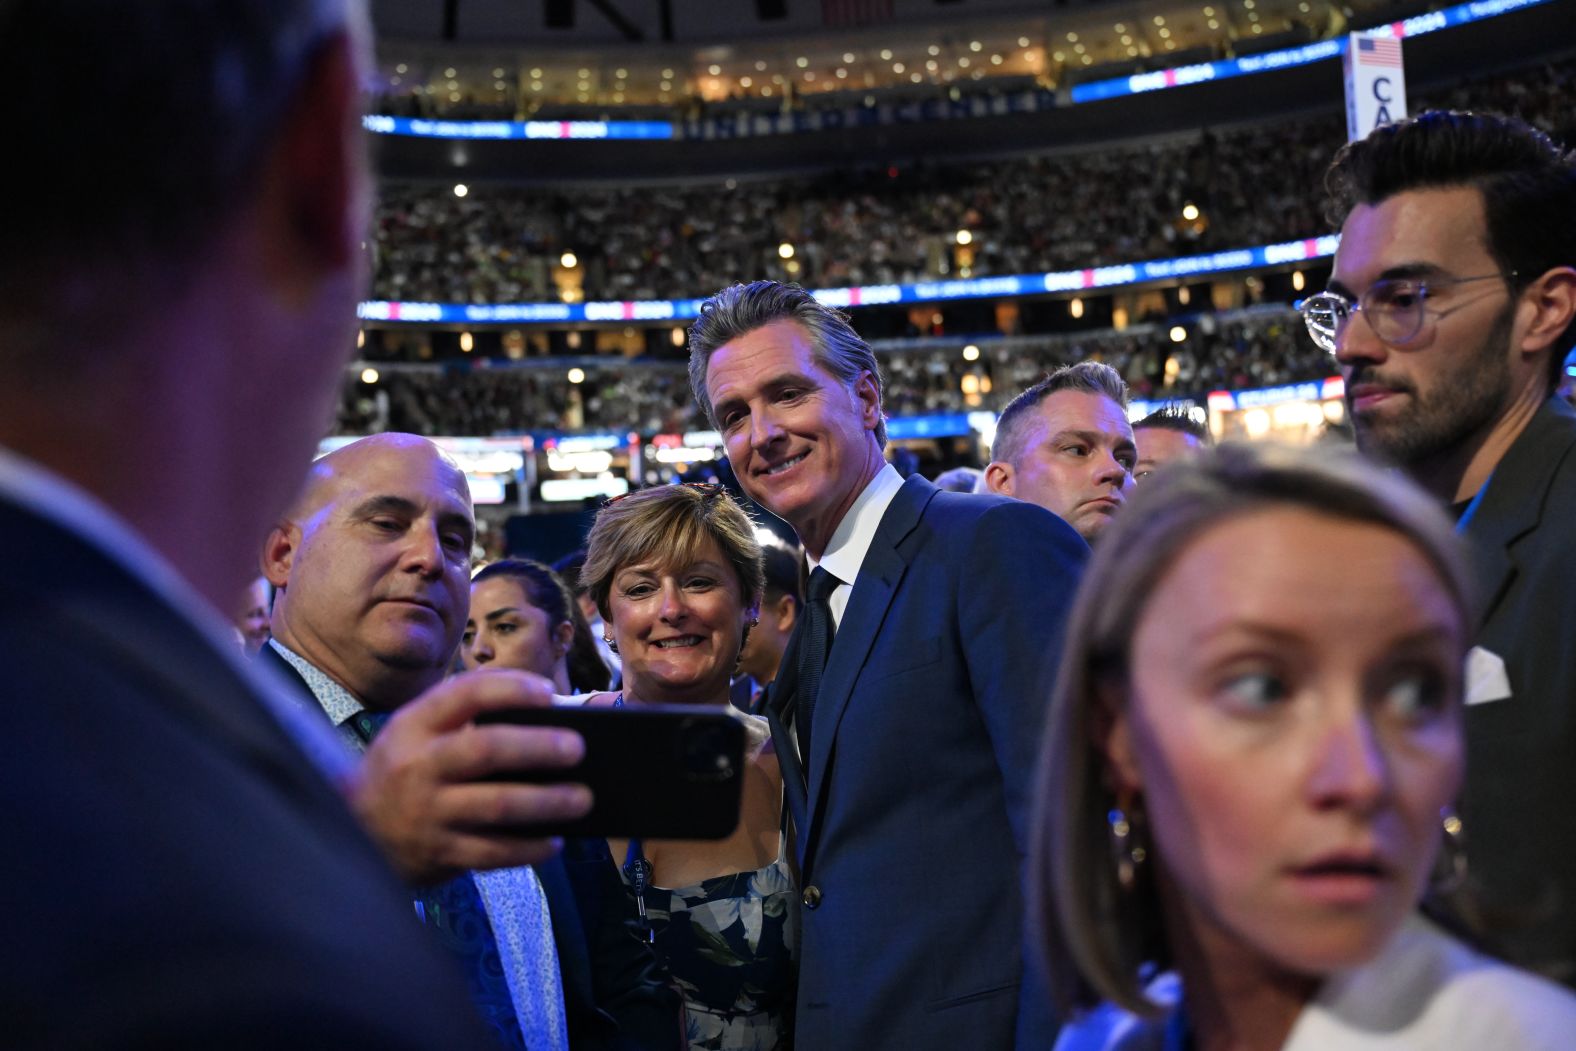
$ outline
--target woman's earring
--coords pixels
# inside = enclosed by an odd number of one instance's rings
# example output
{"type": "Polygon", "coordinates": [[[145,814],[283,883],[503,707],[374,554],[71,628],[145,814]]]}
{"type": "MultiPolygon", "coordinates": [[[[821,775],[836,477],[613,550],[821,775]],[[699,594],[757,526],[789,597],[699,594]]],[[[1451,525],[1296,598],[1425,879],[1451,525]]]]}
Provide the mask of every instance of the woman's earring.
{"type": "Polygon", "coordinates": [[[609,633],[603,636],[603,640],[613,654],[617,655],[619,652],[618,647],[616,642],[609,633]]]}
{"type": "Polygon", "coordinates": [[[1123,891],[1131,891],[1136,884],[1138,871],[1147,859],[1147,849],[1138,842],[1139,836],[1135,825],[1118,805],[1108,812],[1109,843],[1118,883],[1123,891]]]}
{"type": "Polygon", "coordinates": [[[1440,811],[1443,844],[1435,869],[1433,889],[1437,894],[1449,895],[1462,887],[1468,877],[1468,861],[1464,824],[1452,805],[1448,805],[1440,811]]]}

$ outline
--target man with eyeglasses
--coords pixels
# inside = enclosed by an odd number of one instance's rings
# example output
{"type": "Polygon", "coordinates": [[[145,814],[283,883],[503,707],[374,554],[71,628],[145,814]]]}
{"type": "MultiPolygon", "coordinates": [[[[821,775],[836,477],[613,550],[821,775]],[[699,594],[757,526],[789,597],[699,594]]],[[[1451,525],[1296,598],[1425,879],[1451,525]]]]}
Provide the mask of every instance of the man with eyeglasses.
{"type": "Polygon", "coordinates": [[[1494,930],[1519,961],[1576,985],[1576,826],[1563,812],[1576,793],[1576,663],[1569,646],[1576,633],[1576,412],[1552,395],[1576,328],[1576,159],[1519,119],[1431,111],[1343,147],[1327,175],[1332,214],[1343,230],[1328,291],[1307,300],[1302,308],[1310,335],[1338,361],[1359,448],[1403,470],[1449,505],[1472,549],[1484,611],[1465,681],[1468,770],[1461,811],[1471,843],[1471,869],[1489,905],[1521,920],[1494,930]]]}

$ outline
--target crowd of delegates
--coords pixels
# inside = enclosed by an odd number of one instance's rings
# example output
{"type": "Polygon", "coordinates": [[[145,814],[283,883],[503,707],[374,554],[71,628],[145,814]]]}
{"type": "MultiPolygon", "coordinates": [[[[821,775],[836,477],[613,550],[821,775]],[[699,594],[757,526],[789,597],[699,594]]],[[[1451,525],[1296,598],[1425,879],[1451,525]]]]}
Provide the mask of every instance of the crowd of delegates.
{"type": "MultiPolygon", "coordinates": [[[[803,613],[758,701],[741,823],[718,842],[561,842],[544,834],[591,813],[582,735],[509,717],[560,703],[579,626],[561,588],[473,589],[474,506],[461,468],[422,436],[380,433],[311,459],[353,333],[371,180],[357,120],[368,42],[364,8],[348,0],[169,0],[110,6],[80,0],[11,0],[0,15],[0,66],[18,73],[0,112],[21,156],[55,155],[62,189],[11,215],[0,254],[0,430],[0,532],[20,554],[0,595],[0,657],[8,670],[0,791],[8,806],[0,898],[14,902],[0,954],[6,1046],[771,1051],[777,1048],[1339,1051],[1558,1051],[1576,1026],[1576,829],[1561,813],[1574,792],[1571,627],[1576,621],[1576,412],[1551,393],[1576,332],[1576,158],[1519,121],[1443,112],[1380,128],[1336,157],[1331,188],[1343,230],[1328,292],[1308,297],[1303,320],[1344,376],[1357,452],[1242,445],[1191,453],[1133,481],[1147,439],[1126,424],[1116,370],[1085,360],[1018,401],[1024,457],[986,468],[1004,495],[944,491],[889,464],[882,370],[848,321],[795,286],[759,280],[718,291],[690,329],[690,391],[723,440],[740,490],[791,528],[803,558],[803,613]],[[1044,467],[1052,480],[1098,470],[1124,497],[1071,522],[1000,484],[1044,467]],[[102,139],[60,138],[58,106],[131,94],[109,135],[124,180],[102,184],[102,139]],[[554,678],[482,663],[525,604],[554,678]],[[221,610],[250,611],[259,566],[270,588],[269,638],[249,660],[221,610]],[[49,74],[66,46],[81,62],[68,82],[49,74]]],[[[761,548],[741,507],[715,486],[644,490],[601,507],[574,585],[586,624],[622,655],[620,691],[581,700],[620,720],[655,700],[701,701],[727,716],[731,673],[767,594],[761,548]]]]}
{"type": "MultiPolygon", "coordinates": [[[[477,186],[460,199],[447,186],[384,184],[377,220],[379,252],[374,294],[378,299],[482,304],[557,299],[554,268],[565,250],[578,256],[584,298],[598,300],[689,298],[748,274],[784,274],[779,244],[795,245],[793,278],[810,287],[835,287],[1066,270],[1300,239],[1326,232],[1315,191],[1328,156],[1344,137],[1339,117],[1323,116],[1185,135],[1168,141],[1071,153],[962,163],[927,162],[900,166],[894,178],[884,166],[822,177],[672,186],[565,188],[477,186]],[[954,238],[962,228],[972,233],[967,274],[954,238]],[[1196,221],[1182,218],[1188,203],[1201,211],[1196,221]]],[[[1567,61],[1436,93],[1429,101],[1458,108],[1504,108],[1554,132],[1567,122],[1576,96],[1576,64],[1567,61]]]]}
{"type": "MultiPolygon", "coordinates": [[[[1241,390],[1330,376],[1330,358],[1307,338],[1294,311],[1279,306],[1226,314],[1199,316],[1185,342],[1174,343],[1166,326],[1139,325],[1126,330],[1066,336],[1018,337],[982,343],[979,361],[965,361],[958,341],[904,349],[904,342],[886,344],[881,360],[891,385],[886,411],[895,416],[1001,409],[1013,395],[1062,365],[1094,359],[1115,367],[1135,397],[1149,399],[1200,396],[1214,389],[1241,390]],[[965,375],[988,378],[989,386],[972,400],[962,392],[965,375]]],[[[608,364],[581,362],[587,377],[581,385],[567,383],[562,363],[476,370],[433,366],[385,368],[376,387],[361,382],[358,369],[346,375],[336,423],[336,434],[361,434],[387,429],[432,435],[490,436],[535,430],[574,431],[636,430],[645,433],[681,433],[705,428],[679,364],[631,364],[618,360],[608,364]]]]}
{"type": "Polygon", "coordinates": [[[566,381],[564,365],[473,370],[436,367],[383,368],[377,386],[365,384],[356,376],[346,375],[334,429],[341,434],[364,434],[383,429],[425,434],[485,436],[543,430],[567,432],[634,429],[642,433],[675,433],[700,427],[681,366],[630,365],[615,358],[606,365],[584,363],[585,382],[576,386],[566,381]]]}

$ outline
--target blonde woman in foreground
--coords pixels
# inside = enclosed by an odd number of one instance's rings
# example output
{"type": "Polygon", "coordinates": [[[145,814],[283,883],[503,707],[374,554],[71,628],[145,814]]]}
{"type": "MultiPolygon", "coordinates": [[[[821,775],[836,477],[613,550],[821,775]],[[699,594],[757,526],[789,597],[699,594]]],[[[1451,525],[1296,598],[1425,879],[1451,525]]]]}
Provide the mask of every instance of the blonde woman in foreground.
{"type": "MultiPolygon", "coordinates": [[[[1064,1020],[1057,1051],[1353,1051],[1357,1049],[1554,1049],[1576,1047],[1576,997],[1556,985],[1487,958],[1450,933],[1468,871],[1461,824],[1452,807],[1463,773],[1462,696],[1471,620],[1466,572],[1449,523],[1418,489],[1341,454],[1228,445],[1148,481],[1102,539],[1074,610],[1042,757],[1037,836],[1031,855],[1032,916],[1064,1020]]],[[[1553,815],[1566,801],[1542,800],[1553,815]]]]}

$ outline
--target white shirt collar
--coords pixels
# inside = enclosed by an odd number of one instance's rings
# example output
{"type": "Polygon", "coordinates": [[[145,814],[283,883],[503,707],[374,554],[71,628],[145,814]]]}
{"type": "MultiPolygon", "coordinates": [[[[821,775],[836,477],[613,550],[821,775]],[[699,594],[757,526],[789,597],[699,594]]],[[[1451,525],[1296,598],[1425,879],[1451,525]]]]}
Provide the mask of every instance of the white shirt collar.
{"type": "Polygon", "coordinates": [[[340,727],[355,715],[365,709],[365,705],[347,689],[305,658],[294,652],[275,638],[270,638],[267,644],[299,673],[325,713],[336,727],[340,727]]]}
{"type": "Polygon", "coordinates": [[[880,523],[893,499],[904,484],[902,476],[889,464],[885,464],[867,485],[840,522],[820,559],[808,558],[811,569],[821,566],[851,588],[868,552],[880,523]]]}

